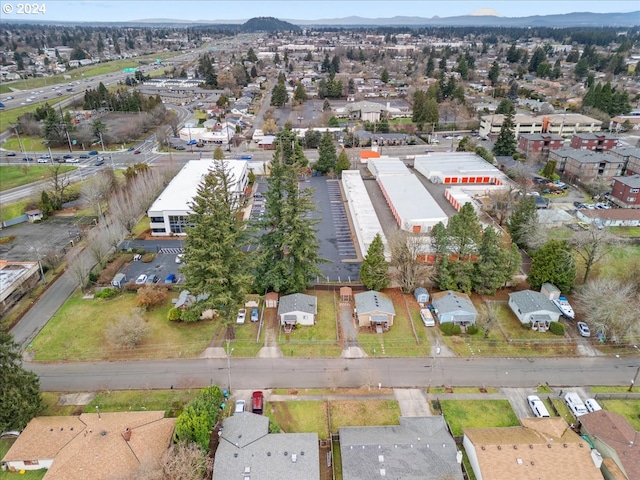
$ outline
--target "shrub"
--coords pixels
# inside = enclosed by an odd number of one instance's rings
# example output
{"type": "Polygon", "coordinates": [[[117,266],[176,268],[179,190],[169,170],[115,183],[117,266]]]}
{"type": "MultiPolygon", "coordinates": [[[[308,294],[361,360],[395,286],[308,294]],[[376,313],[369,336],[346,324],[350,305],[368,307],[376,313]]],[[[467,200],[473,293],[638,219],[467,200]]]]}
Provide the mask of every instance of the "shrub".
{"type": "Polygon", "coordinates": [[[144,263],[149,263],[154,260],[155,254],[151,253],[144,253],[140,261],[144,263]]]}
{"type": "Polygon", "coordinates": [[[477,334],[479,330],[477,326],[474,324],[469,326],[468,326],[466,330],[467,334],[472,335],[477,334]]]}
{"type": "Polygon", "coordinates": [[[440,328],[441,328],[442,333],[447,336],[455,335],[459,335],[461,333],[461,329],[459,325],[456,325],[450,322],[446,322],[448,323],[441,324],[440,328]]]}
{"type": "Polygon", "coordinates": [[[171,308],[168,312],[167,317],[169,321],[180,321],[181,319],[181,310],[177,308],[173,307],[175,308],[171,308]]]}
{"type": "Polygon", "coordinates": [[[136,304],[140,307],[148,308],[159,305],[165,302],[168,296],[166,290],[155,285],[149,285],[143,287],[139,289],[136,299],[136,304]]]}
{"type": "Polygon", "coordinates": [[[564,335],[565,331],[564,325],[562,323],[558,322],[551,322],[550,325],[549,330],[554,334],[559,336],[564,335]]]}
{"type": "Polygon", "coordinates": [[[148,331],[148,327],[139,310],[135,308],[129,316],[124,316],[118,321],[111,324],[107,327],[106,334],[107,339],[113,347],[121,349],[132,349],[141,343],[144,339],[148,331]]]}
{"type": "Polygon", "coordinates": [[[98,274],[94,272],[90,272],[89,275],[89,281],[92,283],[96,283],[98,279],[98,274]]]}
{"type": "Polygon", "coordinates": [[[119,291],[113,288],[105,288],[100,291],[96,292],[94,296],[95,298],[104,299],[109,299],[117,295],[119,291]]]}

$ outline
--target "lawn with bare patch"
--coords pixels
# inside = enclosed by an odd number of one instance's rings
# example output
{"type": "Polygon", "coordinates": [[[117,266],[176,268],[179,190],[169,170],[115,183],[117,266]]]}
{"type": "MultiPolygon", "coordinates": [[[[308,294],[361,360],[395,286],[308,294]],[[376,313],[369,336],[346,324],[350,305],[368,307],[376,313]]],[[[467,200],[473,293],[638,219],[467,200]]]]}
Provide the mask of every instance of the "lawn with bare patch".
{"type": "MultiPolygon", "coordinates": [[[[136,308],[136,294],[123,292],[116,297],[108,300],[96,299],[83,299],[80,293],[74,294],[52,318],[34,340],[32,349],[35,361],[78,361],[197,357],[207,346],[216,328],[216,321],[202,321],[190,324],[168,321],[167,314],[172,305],[170,301],[143,314],[148,326],[148,333],[141,345],[129,350],[116,349],[109,345],[105,338],[105,332],[109,324],[116,322],[136,308]]],[[[175,297],[176,293],[170,293],[170,298],[175,297]]]]}
{"type": "Polygon", "coordinates": [[[400,409],[398,403],[394,400],[370,400],[366,402],[356,401],[334,401],[330,402],[330,413],[331,423],[330,428],[332,433],[337,433],[339,427],[348,426],[366,426],[395,425],[399,425],[400,409]]]}
{"type": "Polygon", "coordinates": [[[320,439],[325,439],[329,437],[327,418],[327,402],[321,401],[305,401],[273,402],[271,401],[267,403],[266,415],[280,426],[283,432],[288,433],[317,433],[320,439]]]}

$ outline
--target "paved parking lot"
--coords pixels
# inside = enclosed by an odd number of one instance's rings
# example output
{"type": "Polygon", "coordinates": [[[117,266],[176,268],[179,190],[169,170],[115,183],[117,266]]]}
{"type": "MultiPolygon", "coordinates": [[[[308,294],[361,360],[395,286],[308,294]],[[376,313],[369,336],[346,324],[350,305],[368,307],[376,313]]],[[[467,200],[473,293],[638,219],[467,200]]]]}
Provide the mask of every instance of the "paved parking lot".
{"type": "Polygon", "coordinates": [[[132,262],[119,271],[125,274],[128,282],[134,281],[139,275],[144,274],[148,276],[156,274],[159,279],[159,283],[163,283],[169,274],[175,274],[179,283],[183,283],[184,278],[179,270],[180,264],[175,263],[176,253],[162,253],[164,249],[154,257],[153,262],[145,263],[138,261],[132,262]]]}

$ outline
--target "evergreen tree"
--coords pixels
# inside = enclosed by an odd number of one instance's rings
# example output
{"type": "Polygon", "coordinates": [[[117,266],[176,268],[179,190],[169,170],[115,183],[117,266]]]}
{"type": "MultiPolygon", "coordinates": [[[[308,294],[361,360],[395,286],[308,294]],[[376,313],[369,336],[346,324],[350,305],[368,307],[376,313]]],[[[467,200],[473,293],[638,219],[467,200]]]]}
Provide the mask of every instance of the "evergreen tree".
{"type": "Polygon", "coordinates": [[[516,112],[514,103],[511,100],[507,99],[502,99],[497,108],[495,113],[497,114],[501,114],[505,115],[510,114],[515,114],[515,111],[516,112]]]}
{"type": "Polygon", "coordinates": [[[498,82],[499,77],[500,73],[500,69],[499,65],[497,61],[494,61],[488,73],[488,77],[492,84],[493,85],[495,86],[498,82]]]}
{"type": "Polygon", "coordinates": [[[307,95],[304,86],[301,81],[299,82],[294,93],[294,100],[298,103],[302,103],[307,100],[307,95]]]}
{"type": "Polygon", "coordinates": [[[286,90],[285,84],[283,82],[279,82],[273,87],[270,105],[279,107],[283,106],[287,103],[288,99],[288,94],[286,90]]]}
{"type": "Polygon", "coordinates": [[[519,269],[521,264],[521,258],[520,253],[516,245],[512,243],[508,244],[498,233],[493,227],[487,226],[484,230],[481,242],[478,249],[479,257],[478,261],[474,265],[475,270],[474,275],[474,290],[481,294],[494,295],[497,289],[503,286],[506,282],[510,280],[519,269]]]}
{"type": "Polygon", "coordinates": [[[545,52],[543,48],[537,47],[530,59],[528,66],[528,71],[532,73],[537,72],[539,65],[547,61],[547,57],[545,52]]]}
{"type": "Polygon", "coordinates": [[[515,206],[506,224],[507,230],[511,236],[512,241],[520,247],[524,247],[527,243],[528,237],[535,234],[538,227],[538,215],[534,197],[527,195],[522,198],[515,206]]]}
{"type": "Polygon", "coordinates": [[[364,286],[369,290],[381,290],[387,287],[389,283],[388,270],[388,264],[385,259],[384,252],[384,246],[380,234],[376,234],[368,249],[360,271],[360,279],[364,286]]]}
{"type": "Polygon", "coordinates": [[[482,228],[477,215],[471,203],[467,202],[462,207],[458,213],[450,218],[446,228],[451,252],[457,255],[460,260],[469,261],[471,255],[476,252],[482,235],[482,228]]]}
{"type": "Polygon", "coordinates": [[[527,280],[533,290],[539,290],[543,283],[548,282],[553,284],[563,292],[569,292],[573,286],[576,275],[576,267],[572,250],[566,241],[550,240],[533,254],[530,271],[527,280]]]}
{"type": "Polygon", "coordinates": [[[239,202],[234,193],[237,180],[233,178],[225,161],[214,162],[214,164],[198,187],[197,193],[190,205],[190,209],[193,213],[189,216],[182,271],[185,275],[185,287],[194,295],[209,295],[203,303],[206,307],[216,309],[228,322],[232,319],[238,306],[242,303],[250,281],[247,271],[245,255],[242,251],[242,246],[245,242],[245,231],[239,202]]]}
{"type": "Polygon", "coordinates": [[[425,72],[425,76],[431,78],[433,77],[433,74],[435,70],[435,66],[433,58],[429,56],[426,67],[425,72]]]}
{"type": "Polygon", "coordinates": [[[19,345],[15,343],[11,335],[7,332],[0,330],[0,406],[0,432],[23,429],[31,419],[39,414],[43,408],[42,400],[39,391],[39,381],[37,375],[22,368],[21,353],[19,345]]]}
{"type": "Polygon", "coordinates": [[[350,170],[351,164],[344,148],[343,148],[340,153],[337,159],[335,170],[336,174],[339,175],[345,170],[350,170]]]}
{"type": "Polygon", "coordinates": [[[507,62],[512,63],[517,63],[520,59],[520,54],[517,48],[515,43],[512,43],[510,47],[507,52],[506,57],[507,62]]]}
{"type": "Polygon", "coordinates": [[[331,132],[326,131],[322,135],[318,149],[318,160],[314,168],[319,172],[325,174],[336,169],[337,157],[336,150],[331,132]]]}
{"type": "Polygon", "coordinates": [[[387,69],[385,68],[384,68],[381,74],[381,76],[380,78],[383,83],[388,83],[389,79],[389,74],[387,69]]]}
{"type": "Polygon", "coordinates": [[[504,116],[500,131],[493,148],[493,154],[500,156],[512,156],[516,151],[516,147],[517,143],[515,137],[513,119],[513,114],[509,113],[504,116]]]}
{"type": "Polygon", "coordinates": [[[323,261],[319,256],[319,242],[316,235],[319,219],[311,217],[311,213],[315,210],[310,189],[300,190],[298,184],[298,171],[308,163],[294,134],[289,127],[278,134],[270,175],[267,180],[269,188],[265,195],[265,216],[259,227],[266,231],[259,239],[258,261],[255,273],[255,286],[258,291],[273,291],[285,294],[300,292],[305,289],[309,281],[321,275],[317,264],[323,261]]]}

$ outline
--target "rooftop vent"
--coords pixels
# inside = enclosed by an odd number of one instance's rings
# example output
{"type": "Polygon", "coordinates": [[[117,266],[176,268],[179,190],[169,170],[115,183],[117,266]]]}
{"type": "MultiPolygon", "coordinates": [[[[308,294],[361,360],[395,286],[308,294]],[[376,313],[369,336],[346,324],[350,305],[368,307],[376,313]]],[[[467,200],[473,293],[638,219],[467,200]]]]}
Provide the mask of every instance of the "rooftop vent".
{"type": "Polygon", "coordinates": [[[244,468],[244,472],[245,474],[249,474],[251,471],[251,467],[249,466],[245,466],[244,468]]]}
{"type": "Polygon", "coordinates": [[[291,460],[293,464],[294,463],[297,461],[297,454],[293,453],[291,456],[291,460]]]}
{"type": "Polygon", "coordinates": [[[123,434],[123,438],[124,436],[125,441],[130,441],[131,437],[131,433],[132,433],[130,428],[128,427],[124,430],[123,434]]]}
{"type": "Polygon", "coordinates": [[[267,452],[267,456],[270,457],[271,456],[271,452],[267,452]]]}
{"type": "Polygon", "coordinates": [[[106,436],[107,432],[103,430],[103,431],[100,432],[100,434],[102,437],[106,436]]]}
{"type": "Polygon", "coordinates": [[[384,456],[382,455],[378,455],[378,459],[379,463],[383,463],[384,461],[384,456]]]}
{"type": "Polygon", "coordinates": [[[517,460],[516,460],[518,464],[518,465],[522,465],[523,464],[523,460],[521,458],[517,458],[517,460]]]}
{"type": "Polygon", "coordinates": [[[529,446],[530,449],[533,449],[534,447],[531,443],[529,446]]]}
{"type": "Polygon", "coordinates": [[[386,476],[386,470],[384,469],[380,469],[380,474],[383,478],[384,477],[386,476]]]}

